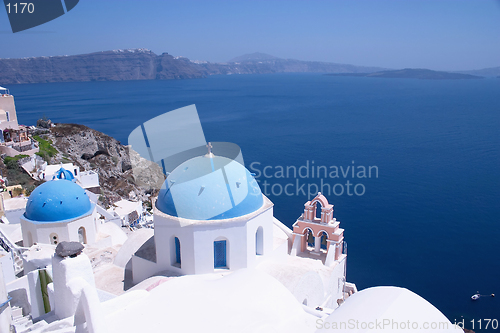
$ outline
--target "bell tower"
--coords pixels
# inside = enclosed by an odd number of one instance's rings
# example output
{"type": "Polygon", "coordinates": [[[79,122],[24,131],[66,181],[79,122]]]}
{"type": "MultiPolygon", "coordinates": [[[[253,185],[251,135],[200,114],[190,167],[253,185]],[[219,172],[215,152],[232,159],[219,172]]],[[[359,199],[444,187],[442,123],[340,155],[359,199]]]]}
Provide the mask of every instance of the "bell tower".
{"type": "Polygon", "coordinates": [[[296,256],[302,253],[312,258],[324,259],[324,264],[330,266],[336,261],[340,261],[346,256],[344,242],[343,229],[339,227],[340,222],[333,217],[333,205],[329,204],[325,196],[318,192],[317,196],[304,204],[304,212],[293,225],[293,245],[290,255],[296,256]]]}

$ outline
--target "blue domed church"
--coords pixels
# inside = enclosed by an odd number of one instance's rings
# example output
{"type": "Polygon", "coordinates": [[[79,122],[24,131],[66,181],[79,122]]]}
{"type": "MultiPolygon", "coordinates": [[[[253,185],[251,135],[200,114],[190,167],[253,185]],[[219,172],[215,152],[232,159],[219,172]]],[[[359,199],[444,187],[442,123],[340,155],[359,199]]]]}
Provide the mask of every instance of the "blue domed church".
{"type": "MultiPolygon", "coordinates": [[[[192,158],[176,167],[165,180],[154,205],[154,248],[137,252],[132,258],[133,280],[137,283],[158,272],[167,271],[181,275],[211,273],[218,270],[230,271],[255,266],[260,259],[273,253],[273,203],[263,195],[255,179],[242,164],[228,158],[214,155],[210,151],[209,154],[192,158]]],[[[286,245],[282,251],[286,253],[286,245]]]]}
{"type": "Polygon", "coordinates": [[[36,243],[54,244],[55,245],[62,241],[78,241],[82,243],[94,243],[96,238],[97,228],[97,216],[95,206],[90,200],[87,194],[83,188],[75,183],[72,173],[62,168],[56,174],[52,180],[44,183],[36,188],[31,194],[26,205],[26,210],[21,219],[21,224],[24,242],[24,246],[28,247],[36,243]]]}

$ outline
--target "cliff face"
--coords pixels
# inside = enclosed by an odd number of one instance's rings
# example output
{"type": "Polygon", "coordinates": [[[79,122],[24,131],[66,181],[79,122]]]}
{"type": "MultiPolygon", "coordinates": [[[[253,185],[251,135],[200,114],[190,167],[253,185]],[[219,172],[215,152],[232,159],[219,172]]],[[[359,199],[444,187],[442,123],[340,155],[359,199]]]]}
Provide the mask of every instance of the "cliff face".
{"type": "Polygon", "coordinates": [[[51,164],[65,163],[70,162],[86,170],[95,169],[99,174],[99,181],[104,199],[104,204],[110,204],[121,199],[138,198],[145,201],[150,190],[137,185],[133,177],[132,168],[129,152],[127,147],[121,144],[117,140],[102,133],[89,128],[83,125],[71,124],[58,124],[50,129],[50,133],[45,135],[52,140],[53,144],[61,153],[52,159],[51,164]]]}
{"type": "Polygon", "coordinates": [[[196,64],[192,62],[187,58],[179,57],[175,58],[168,54],[165,53],[161,55],[156,57],[155,62],[155,76],[151,78],[154,79],[162,80],[169,79],[177,79],[200,78],[206,75],[205,71],[196,64]]]}
{"type": "Polygon", "coordinates": [[[112,51],[100,52],[82,55],[68,56],[43,57],[16,59],[0,59],[0,80],[3,84],[61,82],[88,81],[152,80],[157,79],[196,78],[204,76],[196,65],[182,58],[177,59],[165,53],[159,56],[148,50],[138,49],[139,50],[112,51]]]}
{"type": "Polygon", "coordinates": [[[137,49],[133,50],[118,50],[70,56],[38,57],[34,58],[12,59],[0,59],[0,83],[6,85],[20,83],[71,82],[82,81],[110,81],[133,80],[156,80],[199,78],[210,75],[219,74],[253,74],[295,72],[340,73],[349,72],[355,73],[362,72],[366,73],[381,70],[381,68],[355,66],[351,65],[320,62],[302,61],[290,59],[282,59],[270,56],[253,58],[243,57],[241,61],[223,63],[193,62],[183,57],[174,57],[166,53],[159,55],[144,49],[137,49]]]}

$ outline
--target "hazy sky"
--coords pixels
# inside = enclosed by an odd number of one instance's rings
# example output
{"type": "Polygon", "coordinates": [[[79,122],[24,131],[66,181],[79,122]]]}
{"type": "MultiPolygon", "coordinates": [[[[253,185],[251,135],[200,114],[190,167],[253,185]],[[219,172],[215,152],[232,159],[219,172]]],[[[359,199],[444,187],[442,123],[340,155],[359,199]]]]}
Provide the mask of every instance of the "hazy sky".
{"type": "Polygon", "coordinates": [[[175,56],[182,55],[194,60],[221,62],[246,53],[261,52],[285,58],[324,61],[396,68],[410,67],[443,70],[461,70],[500,66],[500,0],[438,0],[358,1],[354,0],[336,1],[215,1],[82,0],[74,9],[56,20],[26,31],[12,34],[5,9],[0,9],[0,58],[81,54],[112,49],[147,48],[158,54],[166,52],[175,56]]]}

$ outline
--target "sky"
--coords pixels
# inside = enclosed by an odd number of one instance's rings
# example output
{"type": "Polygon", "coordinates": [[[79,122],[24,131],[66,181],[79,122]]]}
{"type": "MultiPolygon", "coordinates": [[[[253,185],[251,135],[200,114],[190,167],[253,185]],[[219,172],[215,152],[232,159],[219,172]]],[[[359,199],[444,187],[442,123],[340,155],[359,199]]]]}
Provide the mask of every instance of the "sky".
{"type": "Polygon", "coordinates": [[[185,56],[192,60],[205,60],[213,62],[223,62],[246,53],[261,52],[284,58],[314,61],[321,61],[390,68],[427,68],[437,70],[466,70],[500,66],[500,0],[402,0],[288,1],[284,0],[248,1],[223,1],[81,0],[73,10],[54,20],[23,32],[12,33],[5,8],[0,8],[0,58],[14,58],[38,56],[70,55],[117,49],[146,48],[158,54],[166,52],[175,56],[185,56]]]}

